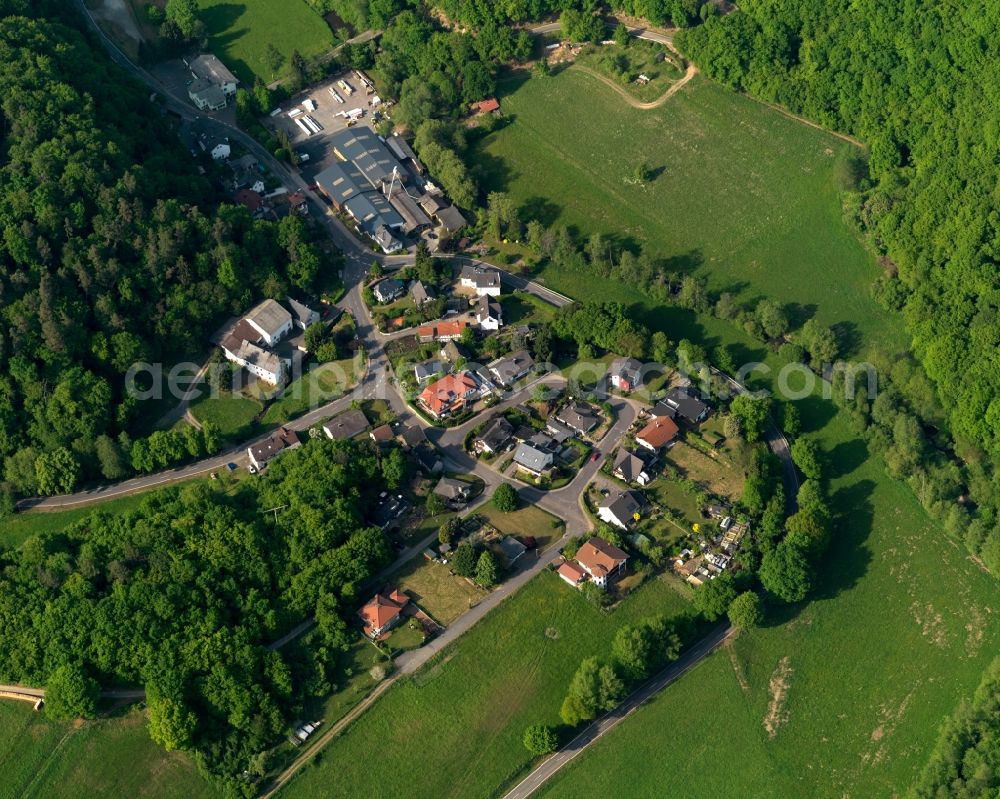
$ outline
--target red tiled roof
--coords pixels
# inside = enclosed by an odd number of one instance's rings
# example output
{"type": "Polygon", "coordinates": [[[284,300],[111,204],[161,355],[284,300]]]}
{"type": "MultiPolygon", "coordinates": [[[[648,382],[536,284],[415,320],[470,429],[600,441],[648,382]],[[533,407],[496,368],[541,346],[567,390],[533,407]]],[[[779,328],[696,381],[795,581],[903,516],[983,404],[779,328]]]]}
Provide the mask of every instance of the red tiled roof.
{"type": "Polygon", "coordinates": [[[263,199],[260,194],[249,189],[241,189],[234,197],[235,201],[245,207],[252,213],[256,212],[263,204],[263,199]]]}
{"type": "Polygon", "coordinates": [[[637,434],[637,438],[647,443],[652,447],[658,449],[666,445],[675,438],[679,430],[677,424],[668,417],[662,416],[660,417],[654,417],[645,428],[637,434]]]}
{"type": "Polygon", "coordinates": [[[387,442],[392,440],[394,436],[391,426],[388,424],[384,424],[371,431],[370,435],[373,440],[377,442],[387,442]]]}
{"type": "Polygon", "coordinates": [[[628,558],[627,554],[623,551],[600,538],[593,537],[581,546],[576,555],[576,561],[592,574],[606,574],[612,571],[628,558]]]}
{"type": "Polygon", "coordinates": [[[364,622],[365,631],[368,632],[382,628],[392,620],[409,602],[409,597],[394,588],[389,595],[377,594],[359,610],[359,615],[364,622]]]}
{"type": "Polygon", "coordinates": [[[448,375],[427,386],[419,396],[419,400],[430,410],[437,415],[447,411],[455,405],[464,400],[466,393],[477,389],[477,382],[466,372],[448,375]]]}
{"type": "Polygon", "coordinates": [[[500,104],[496,98],[489,98],[477,103],[478,108],[481,113],[487,113],[499,110],[500,104]]]}
{"type": "Polygon", "coordinates": [[[577,584],[586,578],[586,573],[577,565],[570,561],[565,561],[559,568],[557,572],[560,576],[572,583],[577,584]]]}
{"type": "Polygon", "coordinates": [[[461,319],[459,320],[446,321],[418,327],[418,336],[421,338],[442,338],[459,336],[465,328],[469,326],[469,321],[461,319]]]}

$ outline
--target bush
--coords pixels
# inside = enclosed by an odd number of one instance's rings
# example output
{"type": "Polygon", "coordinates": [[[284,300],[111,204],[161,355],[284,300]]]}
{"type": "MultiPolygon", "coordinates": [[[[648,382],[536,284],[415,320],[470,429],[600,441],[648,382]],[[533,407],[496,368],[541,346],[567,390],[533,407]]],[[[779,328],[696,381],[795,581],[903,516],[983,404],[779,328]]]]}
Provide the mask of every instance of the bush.
{"type": "Polygon", "coordinates": [[[517,510],[518,498],[516,490],[509,483],[503,483],[494,491],[493,500],[494,505],[500,512],[507,513],[517,510]]]}
{"type": "Polygon", "coordinates": [[[558,740],[556,735],[552,728],[544,724],[533,724],[526,728],[523,738],[524,745],[528,751],[537,756],[544,756],[556,750],[558,744],[558,740]]]}
{"type": "Polygon", "coordinates": [[[733,625],[742,629],[747,629],[759,625],[763,617],[762,603],[759,596],[751,591],[746,591],[735,598],[731,603],[728,610],[728,618],[733,625]]]}

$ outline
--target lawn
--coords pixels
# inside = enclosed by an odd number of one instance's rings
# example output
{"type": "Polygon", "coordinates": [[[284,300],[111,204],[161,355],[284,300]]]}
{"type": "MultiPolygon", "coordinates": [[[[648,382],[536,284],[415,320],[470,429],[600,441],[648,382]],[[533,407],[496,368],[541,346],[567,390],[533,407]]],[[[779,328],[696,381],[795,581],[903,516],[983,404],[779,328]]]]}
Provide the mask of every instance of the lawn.
{"type": "Polygon", "coordinates": [[[622,623],[657,612],[673,613],[684,609],[686,602],[661,581],[649,581],[611,614],[600,613],[552,573],[546,572],[534,579],[418,673],[396,685],[340,737],[330,744],[317,764],[306,767],[282,793],[283,797],[422,797],[485,797],[524,769],[533,760],[520,741],[526,725],[537,721],[558,722],[558,709],[570,678],[584,655],[609,652],[610,638],[622,623]],[[393,750],[392,768],[372,769],[370,755],[373,741],[399,741],[393,750]]]}
{"type": "Polygon", "coordinates": [[[459,616],[484,598],[488,593],[476,588],[465,579],[451,574],[448,566],[426,560],[421,557],[413,560],[399,572],[391,576],[391,582],[406,593],[429,615],[441,625],[447,626],[459,616]]]}
{"type": "MultiPolygon", "coordinates": [[[[868,288],[880,270],[842,219],[840,195],[860,153],[853,145],[788,118],[771,109],[698,77],[658,109],[632,109],[611,89],[578,70],[568,69],[551,78],[511,79],[500,88],[509,125],[481,140],[469,160],[478,166],[484,191],[506,190],[523,206],[523,218],[575,226],[585,236],[599,230],[621,245],[644,246],[669,261],[667,269],[704,275],[714,290],[729,290],[748,303],[764,295],[782,302],[801,304],[794,315],[800,318],[814,309],[821,324],[848,323],[847,333],[878,336],[885,345],[906,342],[899,319],[883,312],[870,297],[868,288]],[[643,161],[658,173],[650,183],[630,184],[636,165],[643,161]]],[[[631,292],[622,284],[549,269],[541,278],[548,286],[581,300],[610,300],[631,292]]]]}
{"type": "Polygon", "coordinates": [[[660,44],[633,38],[625,48],[616,45],[588,46],[574,59],[574,63],[594,70],[614,81],[637,99],[644,102],[654,101],[664,94],[674,82],[684,74],[684,68],[678,66],[680,58],[660,44]],[[644,75],[649,79],[648,83],[640,84],[635,81],[639,75],[644,75]],[[656,60],[662,52],[663,61],[656,60]]]}
{"type": "Polygon", "coordinates": [[[149,738],[144,714],[137,710],[125,711],[124,715],[76,725],[50,722],[42,713],[35,713],[29,704],[4,700],[0,708],[0,799],[68,799],[78,797],[148,797],[152,799],[196,799],[217,794],[200,776],[192,760],[182,753],[167,753],[149,738]]]}
{"type": "Polygon", "coordinates": [[[284,423],[342,395],[355,383],[356,379],[354,358],[347,358],[316,366],[307,373],[287,386],[281,396],[268,407],[263,417],[264,424],[279,424],[284,423]]]}
{"type": "Polygon", "coordinates": [[[679,473],[717,496],[734,501],[738,500],[742,493],[744,478],[742,467],[731,458],[731,453],[724,451],[713,452],[711,456],[682,441],[678,442],[666,452],[665,462],[678,469],[679,473]]]}
{"type": "Polygon", "coordinates": [[[335,45],[332,32],[318,13],[312,10],[304,0],[242,0],[238,4],[227,0],[197,0],[201,10],[200,18],[206,26],[209,40],[208,50],[216,54],[245,85],[252,86],[256,75],[268,83],[284,70],[293,51],[297,50],[302,56],[309,58],[330,50],[335,45]],[[275,76],[265,64],[264,51],[269,44],[284,56],[285,62],[275,76]]]}
{"type": "Polygon", "coordinates": [[[247,434],[252,428],[254,421],[263,409],[263,405],[257,400],[237,394],[228,394],[218,397],[204,397],[190,406],[191,414],[202,424],[209,422],[217,426],[223,438],[240,438],[247,434]]]}
{"type": "Polygon", "coordinates": [[[543,323],[551,320],[555,314],[556,308],[533,295],[524,292],[500,296],[504,325],[526,325],[543,323]]]}
{"type": "Polygon", "coordinates": [[[476,509],[475,513],[487,518],[490,524],[504,534],[516,536],[534,536],[540,549],[544,548],[563,535],[564,529],[563,521],[535,505],[522,505],[517,510],[507,513],[499,511],[492,503],[489,502],[476,509]]]}

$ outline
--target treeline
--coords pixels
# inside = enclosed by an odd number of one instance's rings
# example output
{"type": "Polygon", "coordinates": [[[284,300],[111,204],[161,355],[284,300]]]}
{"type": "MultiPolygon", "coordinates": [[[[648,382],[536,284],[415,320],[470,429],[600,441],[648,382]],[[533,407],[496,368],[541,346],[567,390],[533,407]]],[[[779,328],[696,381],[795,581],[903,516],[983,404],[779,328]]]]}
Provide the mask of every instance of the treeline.
{"type": "MultiPolygon", "coordinates": [[[[713,78],[804,114],[830,128],[852,132],[868,144],[870,179],[851,199],[853,216],[883,259],[885,271],[872,290],[887,312],[901,312],[913,340],[913,351],[932,380],[963,461],[985,465],[1000,453],[1000,352],[997,317],[1000,300],[996,187],[1000,179],[1000,140],[986,133],[1000,124],[1000,105],[985,87],[1000,84],[1000,39],[987,30],[999,13],[995,2],[974,2],[959,16],[928,0],[907,4],[885,4],[868,0],[848,6],[827,0],[797,0],[779,7],[755,5],[680,35],[677,42],[713,78]]],[[[920,413],[905,388],[896,384],[914,413],[920,413]]]]}
{"type": "Polygon", "coordinates": [[[315,439],[271,464],[267,477],[245,481],[236,492],[216,490],[201,482],[148,497],[137,509],[115,517],[99,511],[57,533],[29,538],[19,549],[0,552],[0,674],[4,681],[48,687],[47,711],[59,717],[92,716],[99,686],[140,685],[147,690],[150,735],[167,749],[191,751],[206,772],[218,780],[228,795],[252,795],[254,781],[268,770],[267,752],[302,711],[305,700],[332,692],[345,676],[343,654],[353,637],[348,631],[361,584],[391,558],[383,533],[366,523],[366,511],[375,505],[382,486],[399,482],[398,460],[369,444],[315,439]],[[265,646],[311,614],[316,616],[317,629],[307,646],[272,651],[265,646]]]}
{"type": "Polygon", "coordinates": [[[581,25],[580,35],[569,37],[577,41],[602,38],[605,28],[601,16],[606,10],[644,19],[655,25],[682,27],[693,24],[714,11],[714,5],[700,0],[612,0],[608,3],[595,2],[595,0],[501,0],[497,2],[485,2],[481,0],[442,0],[437,4],[449,20],[478,29],[532,22],[557,15],[574,19],[571,27],[581,25]],[[599,20],[598,28],[592,20],[599,20]]]}
{"type": "MultiPolygon", "coordinates": [[[[1000,527],[997,514],[1000,501],[1000,474],[984,454],[955,443],[949,438],[935,387],[920,363],[909,353],[887,352],[874,343],[864,355],[875,368],[878,383],[875,400],[868,400],[868,374],[841,369],[832,369],[833,400],[845,410],[856,431],[884,461],[889,475],[906,481],[926,511],[995,573],[1000,575],[1000,527]],[[855,380],[853,393],[846,390],[847,380],[855,380]]],[[[671,268],[671,263],[648,252],[615,251],[604,236],[596,232],[581,244],[565,226],[547,228],[536,220],[523,222],[517,212],[503,215],[502,234],[514,238],[524,236],[539,265],[551,264],[582,275],[588,272],[629,285],[655,302],[670,304],[729,321],[749,335],[766,344],[786,363],[802,363],[818,371],[842,356],[843,345],[835,330],[808,319],[795,330],[786,308],[765,297],[749,308],[739,303],[730,292],[710,293],[703,279],[671,268]]],[[[676,349],[696,354],[690,364],[708,357],[723,371],[731,371],[737,366],[725,347],[708,354],[688,341],[676,349]]],[[[672,367],[670,342],[659,332],[648,337],[646,346],[636,351],[672,367]]]]}
{"type": "Polygon", "coordinates": [[[944,721],[929,762],[907,794],[908,799],[987,799],[995,796],[1000,788],[1000,738],[997,733],[1000,728],[1000,657],[991,662],[971,702],[964,699],[954,713],[944,721]]]}
{"type": "Polygon", "coordinates": [[[262,294],[280,299],[291,288],[309,292],[320,276],[324,258],[304,220],[291,216],[280,224],[252,220],[245,209],[225,206],[180,143],[174,123],[94,45],[69,26],[78,22],[70,5],[0,0],[0,113],[4,121],[0,166],[0,454],[3,465],[3,495],[61,492],[89,479],[114,479],[215,449],[212,443],[163,434],[140,445],[155,419],[146,418],[151,412],[124,391],[123,376],[135,361],[170,362],[207,349],[209,336],[222,319],[245,310],[262,294]]]}

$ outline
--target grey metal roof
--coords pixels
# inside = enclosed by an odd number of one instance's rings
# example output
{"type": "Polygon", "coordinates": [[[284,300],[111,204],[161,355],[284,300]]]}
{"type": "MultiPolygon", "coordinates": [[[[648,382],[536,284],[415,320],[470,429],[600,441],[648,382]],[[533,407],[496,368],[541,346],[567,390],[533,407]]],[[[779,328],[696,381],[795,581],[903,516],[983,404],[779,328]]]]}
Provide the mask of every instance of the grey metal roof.
{"type": "Polygon", "coordinates": [[[541,451],[528,443],[521,443],[517,448],[514,455],[514,462],[537,472],[545,471],[552,463],[553,457],[551,453],[541,451]]]}
{"type": "Polygon", "coordinates": [[[324,430],[329,438],[337,440],[344,440],[352,438],[367,429],[369,424],[362,411],[358,409],[351,409],[333,418],[323,425],[324,430]]]}
{"type": "Polygon", "coordinates": [[[251,310],[245,318],[259,328],[273,337],[282,327],[291,323],[292,319],[291,315],[286,309],[273,299],[266,299],[251,310]]]}
{"type": "MultiPolygon", "coordinates": [[[[332,135],[329,140],[330,144],[341,157],[348,161],[352,161],[372,187],[380,188],[382,183],[391,180],[394,167],[398,167],[398,162],[370,127],[363,126],[347,128],[332,135]]],[[[399,179],[405,179],[405,170],[400,170],[399,179]]]]}

